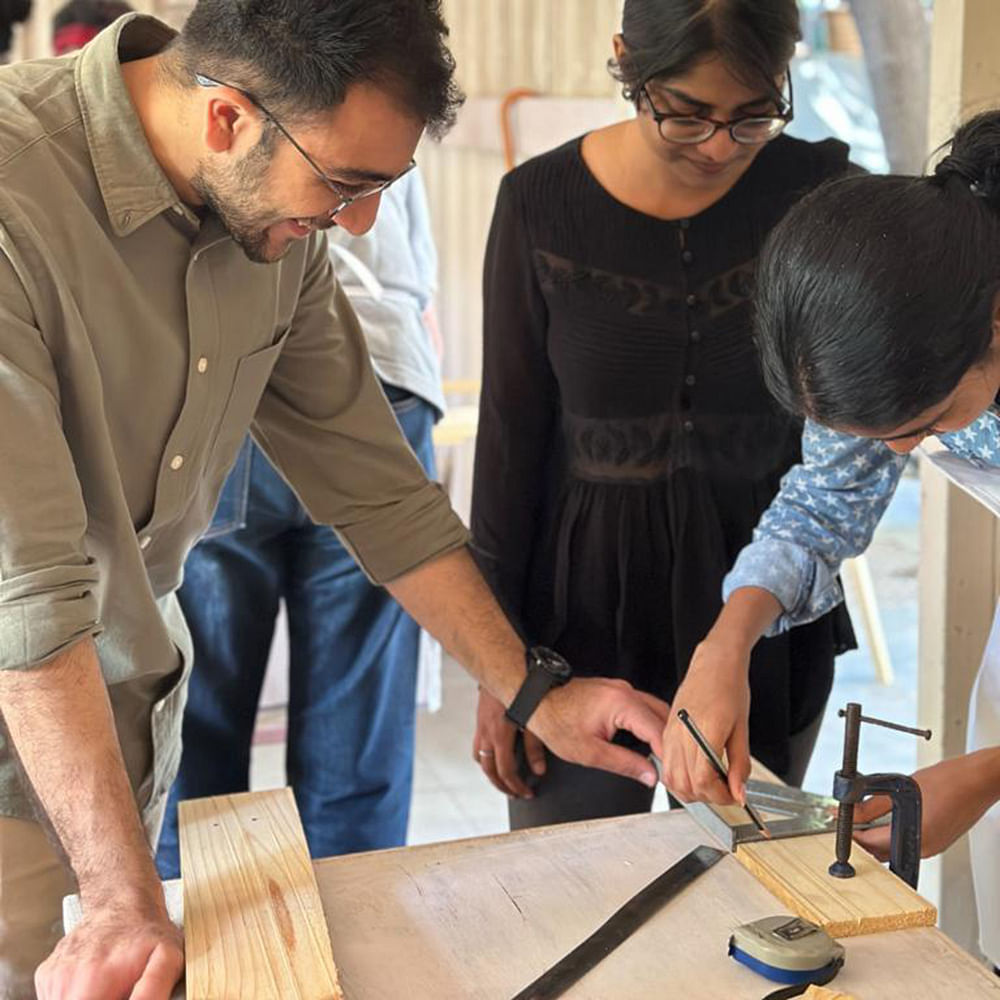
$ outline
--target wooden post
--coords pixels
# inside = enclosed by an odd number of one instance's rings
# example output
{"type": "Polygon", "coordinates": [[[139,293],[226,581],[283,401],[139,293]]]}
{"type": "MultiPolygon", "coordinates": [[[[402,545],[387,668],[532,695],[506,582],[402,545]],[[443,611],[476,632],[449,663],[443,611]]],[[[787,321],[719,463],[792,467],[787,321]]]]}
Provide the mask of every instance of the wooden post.
{"type": "MultiPolygon", "coordinates": [[[[919,724],[934,729],[936,739],[920,746],[919,760],[922,767],[964,751],[970,690],[989,631],[995,605],[1000,537],[995,518],[925,462],[922,473],[922,500],[920,578],[920,641],[919,724]]],[[[933,150],[949,137],[959,122],[981,108],[1000,104],[1000,64],[995,57],[995,40],[1000,32],[1000,5],[994,0],[936,0],[932,33],[931,82],[928,139],[933,150]]],[[[920,889],[928,896],[939,899],[940,926],[958,943],[971,950],[977,949],[978,936],[967,841],[964,837],[938,860],[926,866],[920,889]]]]}

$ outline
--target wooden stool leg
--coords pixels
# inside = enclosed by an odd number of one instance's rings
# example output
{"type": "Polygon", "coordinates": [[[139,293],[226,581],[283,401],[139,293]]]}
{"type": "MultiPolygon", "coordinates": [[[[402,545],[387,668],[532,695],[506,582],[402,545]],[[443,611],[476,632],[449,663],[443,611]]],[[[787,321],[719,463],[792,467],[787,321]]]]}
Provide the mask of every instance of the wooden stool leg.
{"type": "Polygon", "coordinates": [[[864,627],[875,668],[877,680],[884,686],[890,686],[894,680],[894,673],[885,633],[880,616],[872,577],[866,556],[862,555],[854,559],[845,560],[842,571],[855,595],[860,606],[864,627]]]}

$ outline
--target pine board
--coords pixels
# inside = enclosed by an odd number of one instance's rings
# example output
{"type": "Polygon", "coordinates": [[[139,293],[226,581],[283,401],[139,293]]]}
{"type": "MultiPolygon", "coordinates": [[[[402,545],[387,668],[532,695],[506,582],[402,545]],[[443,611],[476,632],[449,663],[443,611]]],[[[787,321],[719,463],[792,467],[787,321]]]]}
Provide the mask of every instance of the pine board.
{"type": "MultiPolygon", "coordinates": [[[[564,825],[472,840],[427,845],[316,861],[316,872],[345,994],[352,1000],[500,1000],[514,994],[577,945],[630,897],[707,837],[686,813],[678,811],[564,825]]],[[[732,857],[726,857],[669,903],[566,994],[566,1000],[627,1000],[673,997],[689,1000],[757,1000],[775,986],[727,956],[726,943],[735,926],[788,910],[732,857]]],[[[858,1000],[1000,1000],[1000,982],[932,926],[845,939],[846,964],[833,985],[858,1000]]]]}
{"type": "Polygon", "coordinates": [[[822,927],[833,936],[839,938],[936,924],[936,909],[857,844],[853,845],[851,861],[857,872],[853,879],[840,879],[829,875],[828,868],[835,856],[835,834],[831,833],[738,845],[736,857],[764,886],[800,916],[822,927]]]}
{"type": "Polygon", "coordinates": [[[179,811],[181,864],[183,877],[187,1000],[343,1000],[315,876],[292,793],[289,788],[180,802],[179,811]]]}
{"type": "Polygon", "coordinates": [[[824,987],[812,985],[802,995],[802,1000],[855,1000],[855,998],[845,993],[824,987]]]}

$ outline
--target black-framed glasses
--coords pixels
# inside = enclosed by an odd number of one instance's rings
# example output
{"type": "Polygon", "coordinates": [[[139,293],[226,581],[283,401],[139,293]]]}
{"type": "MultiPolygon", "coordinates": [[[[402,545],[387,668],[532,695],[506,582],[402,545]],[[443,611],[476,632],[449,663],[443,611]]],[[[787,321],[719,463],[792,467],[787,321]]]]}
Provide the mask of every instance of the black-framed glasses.
{"type": "Polygon", "coordinates": [[[328,218],[332,219],[356,202],[378,195],[416,167],[416,163],[413,159],[400,173],[387,180],[363,186],[361,190],[353,193],[348,193],[342,183],[335,180],[325,173],[310,155],[293,137],[275,116],[251,93],[240,87],[220,81],[200,73],[195,73],[195,79],[200,87],[225,87],[239,93],[254,105],[267,121],[274,125],[285,138],[309,165],[318,178],[330,189],[339,200],[337,206],[326,214],[328,218]]]}
{"type": "Polygon", "coordinates": [[[775,115],[765,116],[749,116],[728,121],[721,121],[705,117],[680,113],[662,112],[655,105],[644,83],[639,90],[646,102],[662,138],[667,142],[694,145],[708,141],[720,128],[727,129],[733,141],[742,145],[757,145],[771,141],[781,134],[794,117],[792,79],[788,73],[788,96],[784,109],[775,115]]]}

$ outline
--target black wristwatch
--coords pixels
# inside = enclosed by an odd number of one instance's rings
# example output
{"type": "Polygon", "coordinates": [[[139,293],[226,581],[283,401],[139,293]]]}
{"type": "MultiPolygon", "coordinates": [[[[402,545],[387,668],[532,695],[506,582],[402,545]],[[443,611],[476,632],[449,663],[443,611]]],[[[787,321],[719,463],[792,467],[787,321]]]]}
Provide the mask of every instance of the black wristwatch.
{"type": "Polygon", "coordinates": [[[541,646],[535,646],[526,650],[527,675],[512,703],[505,713],[507,719],[523,730],[543,698],[552,688],[562,686],[570,680],[572,673],[569,663],[555,651],[541,646]]]}

